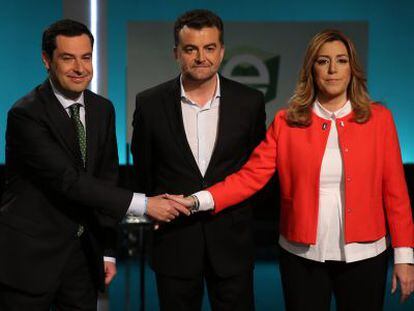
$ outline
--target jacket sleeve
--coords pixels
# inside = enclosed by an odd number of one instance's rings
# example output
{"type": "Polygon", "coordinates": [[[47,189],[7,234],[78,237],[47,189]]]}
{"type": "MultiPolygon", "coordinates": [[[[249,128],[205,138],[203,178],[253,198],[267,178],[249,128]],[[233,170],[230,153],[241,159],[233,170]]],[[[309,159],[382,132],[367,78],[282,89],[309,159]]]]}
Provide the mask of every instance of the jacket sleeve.
{"type": "Polygon", "coordinates": [[[151,188],[151,170],[152,164],[151,159],[152,155],[151,150],[151,143],[150,126],[145,124],[149,122],[149,116],[144,117],[143,108],[143,104],[144,100],[138,95],[136,99],[136,107],[133,120],[133,133],[131,143],[131,151],[133,156],[134,168],[134,172],[135,190],[142,193],[149,193],[151,188]]]}
{"type": "Polygon", "coordinates": [[[101,180],[88,175],[81,169],[77,167],[67,153],[59,144],[51,133],[47,125],[27,111],[24,107],[15,107],[9,111],[8,118],[7,133],[6,131],[7,147],[10,149],[8,153],[13,154],[14,160],[19,161],[26,170],[36,182],[67,199],[90,208],[99,209],[101,212],[118,221],[122,218],[126,211],[132,198],[132,192],[116,187],[104,180],[101,180]]]}
{"type": "Polygon", "coordinates": [[[393,247],[414,247],[414,229],[412,213],[404,172],[396,128],[391,113],[385,109],[383,125],[385,129],[385,133],[384,137],[385,141],[385,152],[383,171],[383,194],[386,214],[393,247]]]}
{"type": "MultiPolygon", "coordinates": [[[[106,123],[105,141],[100,152],[100,164],[97,170],[98,172],[96,177],[111,186],[117,186],[119,173],[119,163],[117,147],[115,124],[115,112],[113,106],[110,104],[110,108],[105,125],[106,123]]],[[[116,257],[117,231],[113,223],[111,218],[97,210],[95,210],[95,216],[98,221],[100,228],[100,238],[103,243],[104,255],[110,257],[116,257]]]]}
{"type": "Polygon", "coordinates": [[[229,176],[223,181],[214,185],[207,189],[211,194],[213,198],[215,206],[214,212],[217,213],[227,207],[240,203],[248,198],[264,187],[275,172],[276,168],[278,126],[278,114],[268,129],[264,140],[255,148],[246,164],[237,172],[229,176]]]}

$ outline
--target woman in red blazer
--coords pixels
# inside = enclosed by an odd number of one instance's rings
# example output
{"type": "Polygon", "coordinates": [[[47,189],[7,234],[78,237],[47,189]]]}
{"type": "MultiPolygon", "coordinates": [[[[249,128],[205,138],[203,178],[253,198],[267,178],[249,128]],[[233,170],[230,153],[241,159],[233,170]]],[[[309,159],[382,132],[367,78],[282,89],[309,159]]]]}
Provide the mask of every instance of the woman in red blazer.
{"type": "Polygon", "coordinates": [[[214,209],[215,214],[246,199],[262,188],[277,169],[281,190],[280,243],[281,249],[280,268],[286,308],[290,310],[329,310],[333,292],[339,310],[382,310],[386,282],[388,233],[395,253],[392,286],[392,293],[400,283],[401,300],[406,300],[414,290],[414,226],[404,174],[396,129],[390,111],[381,105],[371,101],[368,94],[364,75],[358,62],[354,45],[344,34],[336,30],[325,30],[315,35],[309,43],[296,89],[287,109],[278,112],[268,130],[265,140],[258,146],[242,169],[214,186],[187,198],[171,197],[190,207],[200,210],[214,209]]]}

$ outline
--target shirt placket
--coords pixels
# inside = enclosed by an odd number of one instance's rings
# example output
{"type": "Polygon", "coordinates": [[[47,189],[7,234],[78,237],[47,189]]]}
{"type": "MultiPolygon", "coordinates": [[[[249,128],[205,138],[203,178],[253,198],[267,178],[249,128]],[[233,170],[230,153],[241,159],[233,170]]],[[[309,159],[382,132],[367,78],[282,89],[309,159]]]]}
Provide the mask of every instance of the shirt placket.
{"type": "Polygon", "coordinates": [[[207,135],[208,127],[207,116],[209,109],[207,108],[203,108],[205,109],[200,109],[197,114],[197,123],[198,145],[198,159],[200,170],[203,176],[204,176],[208,164],[207,161],[207,135]]]}

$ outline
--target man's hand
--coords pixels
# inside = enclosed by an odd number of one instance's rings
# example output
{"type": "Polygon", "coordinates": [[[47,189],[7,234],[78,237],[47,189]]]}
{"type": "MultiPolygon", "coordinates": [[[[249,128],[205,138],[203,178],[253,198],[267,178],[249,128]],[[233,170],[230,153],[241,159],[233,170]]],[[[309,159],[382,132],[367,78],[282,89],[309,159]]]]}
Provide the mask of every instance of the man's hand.
{"type": "Polygon", "coordinates": [[[111,282],[112,280],[115,276],[117,272],[116,265],[114,262],[108,261],[104,261],[104,269],[105,281],[105,285],[108,286],[111,282]]]}
{"type": "Polygon", "coordinates": [[[166,198],[167,195],[157,195],[159,196],[150,197],[148,198],[147,209],[146,214],[153,219],[160,222],[168,222],[174,219],[181,213],[182,213],[188,216],[190,213],[189,209],[185,206],[181,204],[166,198]]]}
{"type": "Polygon", "coordinates": [[[394,267],[392,279],[392,284],[391,293],[393,294],[397,291],[398,282],[400,285],[400,292],[401,290],[400,302],[405,302],[408,298],[413,291],[414,293],[414,265],[406,264],[395,264],[394,267]]]}
{"type": "Polygon", "coordinates": [[[167,198],[186,207],[188,208],[186,209],[191,209],[195,204],[194,200],[191,196],[185,197],[182,195],[173,195],[167,194],[166,197],[167,198]]]}

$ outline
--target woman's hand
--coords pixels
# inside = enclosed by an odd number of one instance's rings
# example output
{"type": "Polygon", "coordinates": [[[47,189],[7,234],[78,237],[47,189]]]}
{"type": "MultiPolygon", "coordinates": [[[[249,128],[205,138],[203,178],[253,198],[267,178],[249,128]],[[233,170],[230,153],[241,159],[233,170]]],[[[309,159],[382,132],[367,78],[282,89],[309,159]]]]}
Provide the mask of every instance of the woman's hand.
{"type": "Polygon", "coordinates": [[[392,284],[391,293],[393,294],[396,292],[399,282],[400,286],[401,295],[400,298],[400,302],[405,302],[409,298],[410,294],[414,292],[414,265],[410,264],[395,264],[394,267],[392,279],[392,284]]]}
{"type": "Polygon", "coordinates": [[[182,195],[175,195],[167,194],[166,197],[168,199],[176,202],[180,204],[185,206],[190,209],[194,207],[196,203],[194,198],[191,196],[185,197],[182,195]]]}

